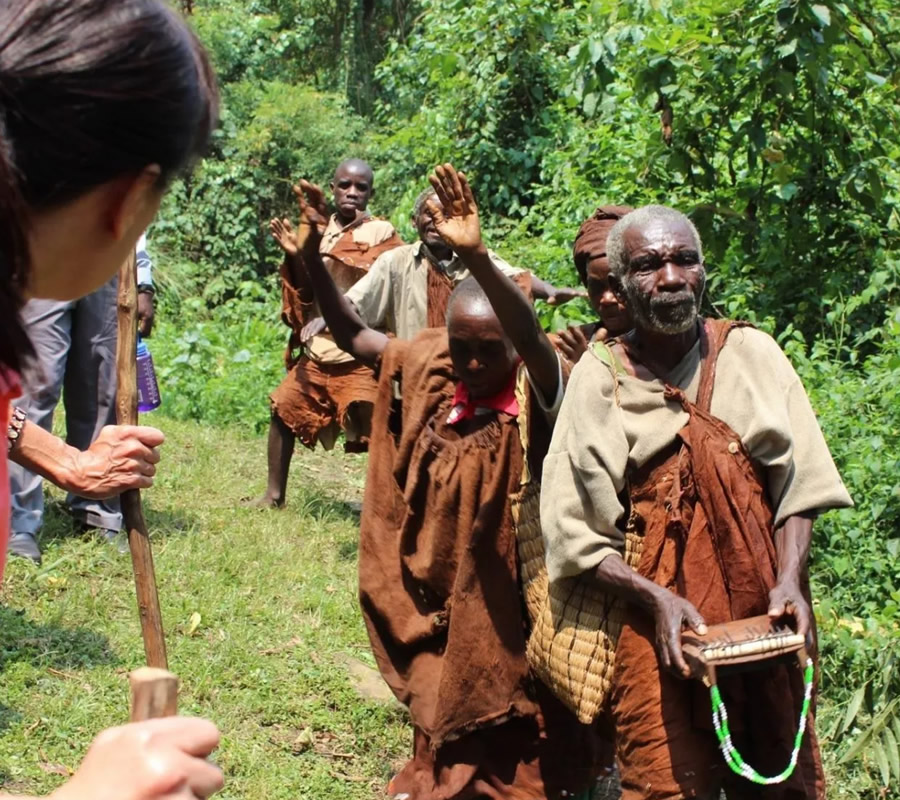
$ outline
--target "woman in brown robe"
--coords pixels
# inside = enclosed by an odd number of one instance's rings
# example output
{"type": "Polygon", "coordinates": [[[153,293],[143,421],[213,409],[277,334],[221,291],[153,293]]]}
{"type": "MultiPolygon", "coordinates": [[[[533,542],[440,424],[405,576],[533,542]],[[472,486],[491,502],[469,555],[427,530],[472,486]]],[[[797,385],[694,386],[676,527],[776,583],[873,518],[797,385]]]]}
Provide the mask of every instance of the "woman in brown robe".
{"type": "Polygon", "coordinates": [[[573,246],[573,260],[580,279],[586,290],[592,307],[598,316],[597,320],[579,325],[572,326],[558,333],[556,344],[565,357],[573,364],[577,363],[583,354],[592,343],[625,334],[632,326],[632,319],[625,305],[612,289],[606,246],[607,236],[616,222],[634,209],[627,206],[600,206],[580,227],[573,246]]]}
{"type": "Polygon", "coordinates": [[[391,795],[413,799],[560,797],[589,790],[607,759],[595,730],[581,724],[531,676],[525,656],[526,620],[519,590],[515,536],[508,499],[518,488],[524,456],[518,429],[520,401],[545,412],[529,416],[538,440],[547,441],[549,424],[562,396],[562,363],[538,323],[528,299],[491,262],[481,241],[476,207],[465,179],[446,165],[433,180],[442,206],[431,203],[436,225],[474,274],[455,289],[449,304],[446,329],[425,329],[412,341],[392,339],[365,326],[347,300],[338,292],[310,243],[305,250],[309,273],[326,320],[339,345],[362,361],[375,364],[378,378],[360,542],[360,598],[372,646],[382,675],[409,710],[415,730],[413,757],[391,782],[391,795]]]}

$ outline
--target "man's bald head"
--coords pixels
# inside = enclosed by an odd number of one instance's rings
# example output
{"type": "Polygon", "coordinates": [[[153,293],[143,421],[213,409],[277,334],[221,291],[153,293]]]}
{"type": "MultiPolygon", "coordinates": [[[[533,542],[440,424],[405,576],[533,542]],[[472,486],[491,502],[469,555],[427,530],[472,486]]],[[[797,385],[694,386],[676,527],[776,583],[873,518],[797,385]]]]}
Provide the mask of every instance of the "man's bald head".
{"type": "Polygon", "coordinates": [[[334,181],[337,182],[339,174],[343,172],[348,172],[365,177],[371,187],[374,185],[374,173],[371,167],[366,161],[356,158],[350,158],[341,162],[335,170],[334,181]]]}
{"type": "Polygon", "coordinates": [[[468,276],[457,285],[452,292],[447,306],[446,320],[449,327],[455,314],[460,313],[473,317],[496,318],[494,310],[483,288],[473,276],[468,276]]]}
{"type": "Polygon", "coordinates": [[[516,366],[517,360],[515,351],[481,286],[471,275],[459,283],[451,295],[447,311],[447,326],[450,354],[456,374],[468,389],[472,397],[490,397],[505,389],[516,366]]]}

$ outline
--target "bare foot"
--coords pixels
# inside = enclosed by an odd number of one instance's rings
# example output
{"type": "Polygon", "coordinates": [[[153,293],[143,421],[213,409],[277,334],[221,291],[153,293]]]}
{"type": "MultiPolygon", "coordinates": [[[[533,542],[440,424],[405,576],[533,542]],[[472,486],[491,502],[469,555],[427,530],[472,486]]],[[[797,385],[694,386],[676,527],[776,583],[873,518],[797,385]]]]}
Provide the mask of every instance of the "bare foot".
{"type": "Polygon", "coordinates": [[[264,509],[283,509],[285,504],[284,500],[273,496],[268,493],[264,493],[260,498],[245,497],[241,499],[241,504],[249,508],[264,509]]]}

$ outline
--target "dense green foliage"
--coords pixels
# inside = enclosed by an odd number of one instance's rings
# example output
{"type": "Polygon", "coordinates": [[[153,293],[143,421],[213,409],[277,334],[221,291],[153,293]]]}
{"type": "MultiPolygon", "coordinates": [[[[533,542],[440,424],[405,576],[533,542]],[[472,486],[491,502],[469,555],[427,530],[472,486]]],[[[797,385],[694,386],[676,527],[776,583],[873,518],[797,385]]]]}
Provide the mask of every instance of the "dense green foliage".
{"type": "MultiPolygon", "coordinates": [[[[156,352],[171,414],[265,427],[265,393],[277,380],[285,331],[279,327],[275,248],[265,227],[271,214],[293,214],[289,183],[302,175],[326,184],[338,159],[355,154],[369,158],[378,171],[374,211],[390,216],[408,238],[410,206],[434,163],[450,159],[471,176],[494,249],[560,284],[576,280],[568,252],[578,223],[599,204],[662,202],[687,210],[701,230],[710,271],[709,312],[749,319],[777,336],[800,371],[857,508],[826,515],[817,525],[813,570],[823,628],[825,697],[848,708],[829,730],[838,749],[868,733],[854,780],[869,788],[900,782],[894,729],[900,673],[882,654],[900,651],[900,497],[896,477],[900,463],[900,220],[896,208],[900,192],[900,20],[890,0],[766,0],[750,5],[732,0],[439,0],[389,3],[384,0],[196,0],[193,22],[210,48],[223,83],[225,114],[212,157],[173,191],[153,232],[169,316],[156,352]]],[[[541,311],[550,327],[587,314],[584,305],[541,311]]]]}

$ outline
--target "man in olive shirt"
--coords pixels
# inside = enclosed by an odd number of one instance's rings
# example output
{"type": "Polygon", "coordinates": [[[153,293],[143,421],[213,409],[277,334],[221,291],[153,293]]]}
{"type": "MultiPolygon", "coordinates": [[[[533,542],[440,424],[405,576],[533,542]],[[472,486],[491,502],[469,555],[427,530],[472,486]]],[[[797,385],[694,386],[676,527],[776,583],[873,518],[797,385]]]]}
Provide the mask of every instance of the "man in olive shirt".
{"type": "MultiPolygon", "coordinates": [[[[426,208],[427,201],[436,197],[432,189],[426,189],[416,200],[411,218],[420,240],[412,245],[403,245],[381,255],[372,265],[367,274],[345,293],[367,325],[377,329],[384,329],[402,339],[412,339],[421,329],[444,326],[449,298],[454,288],[470,274],[457,255],[440,237],[426,208]]],[[[492,262],[502,272],[513,279],[534,298],[544,300],[553,305],[561,304],[586,293],[572,289],[558,289],[525,270],[514,267],[492,252],[488,252],[492,262]]],[[[324,322],[318,321],[307,333],[324,329],[324,322]]]]}
{"type": "MultiPolygon", "coordinates": [[[[698,232],[682,213],[660,206],[649,206],[622,217],[606,241],[612,285],[633,316],[635,329],[610,343],[595,343],[573,369],[543,469],[541,517],[550,581],[558,583],[588,573],[600,589],[626,600],[626,619],[616,650],[611,704],[624,799],[717,798],[722,787],[738,796],[750,784],[730,773],[720,753],[708,710],[710,698],[687,664],[680,645],[683,626],[704,634],[707,625],[767,614],[805,634],[813,631],[806,566],[815,514],[852,503],[834,465],[802,384],[773,338],[747,325],[697,316],[707,277],[698,232]],[[636,569],[622,558],[637,553],[636,569]]],[[[790,759],[804,694],[803,677],[796,664],[779,664],[757,672],[720,677],[719,684],[732,720],[733,742],[748,763],[765,775],[777,774],[790,759]]],[[[824,780],[811,715],[795,772],[780,788],[777,797],[824,798],[824,780]]]]}

